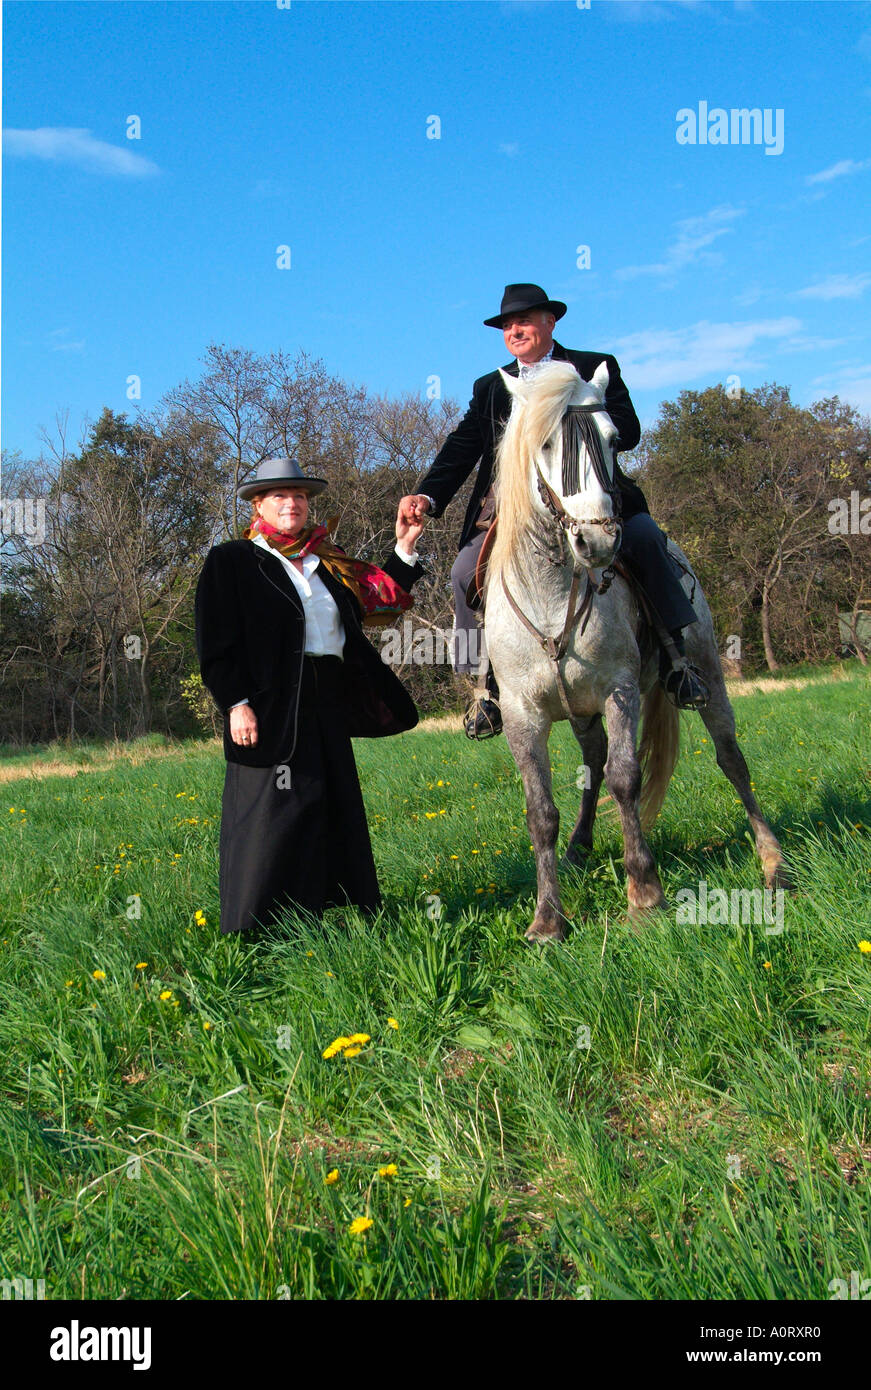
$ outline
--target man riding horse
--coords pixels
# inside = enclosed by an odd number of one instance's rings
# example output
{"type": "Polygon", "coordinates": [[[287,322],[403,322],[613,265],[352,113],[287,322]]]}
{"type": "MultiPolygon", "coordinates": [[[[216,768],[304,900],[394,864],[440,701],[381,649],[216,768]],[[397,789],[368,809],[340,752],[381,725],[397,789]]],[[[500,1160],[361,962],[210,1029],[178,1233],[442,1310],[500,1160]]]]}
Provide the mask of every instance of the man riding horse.
{"type": "MultiPolygon", "coordinates": [[[[620,556],[641,586],[657,618],[660,641],[660,679],[670,700],[679,708],[704,708],[710,694],[700,672],[686,660],[682,630],[698,619],[680,581],[680,570],[667,552],[666,537],[650,515],[642,490],[617,467],[617,451],[635,448],[640,438],[640,424],[613,355],[567,349],[553,339],[554,324],[567,312],[565,303],[549,300],[542,287],[534,284],[513,284],[506,286],[499,314],[484,321],[485,326],[502,329],[506,347],[515,359],[504,371],[527,380],[548,360],[568,361],[588,381],[603,360],[610,376],[604,404],[619,434],[615,444],[615,473],[621,499],[623,532],[620,556]]],[[[493,483],[494,456],[512,404],[498,369],[476,380],[468,410],[456,429],[451,433],[421,483],[419,493],[401,498],[398,514],[410,525],[425,517],[439,517],[475,467],[480,464],[460,536],[459,553],[451,571],[455,610],[455,631],[466,633],[465,657],[457,652],[456,673],[478,674],[477,650],[478,620],[466,598],[486,533],[495,514],[493,483]]],[[[470,738],[488,737],[502,730],[498,688],[492,671],[487,669],[486,687],[479,687],[463,721],[470,738]]]]}

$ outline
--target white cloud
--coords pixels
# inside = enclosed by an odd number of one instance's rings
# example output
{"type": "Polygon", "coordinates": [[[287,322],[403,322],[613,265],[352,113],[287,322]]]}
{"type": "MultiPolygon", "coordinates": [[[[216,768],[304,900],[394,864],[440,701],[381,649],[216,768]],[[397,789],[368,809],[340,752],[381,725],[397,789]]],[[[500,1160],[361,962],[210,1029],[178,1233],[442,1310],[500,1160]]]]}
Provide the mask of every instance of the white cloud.
{"type": "Polygon", "coordinates": [[[734,229],[729,224],[744,214],[744,210],[723,204],[702,215],[681,220],[676,223],[677,233],[676,238],[666,251],[664,260],[654,263],[623,267],[614,272],[617,278],[623,280],[635,278],[644,275],[671,277],[687,266],[694,264],[717,264],[723,257],[706,250],[713,242],[734,229]]]}
{"type": "Polygon", "coordinates": [[[836,395],[862,412],[871,413],[871,364],[863,364],[855,367],[849,367],[815,378],[811,384],[819,390],[820,395],[828,397],[836,395]]]}
{"type": "Polygon", "coordinates": [[[871,159],[860,161],[855,161],[851,159],[844,159],[815,174],[810,175],[805,178],[805,183],[809,185],[828,182],[839,177],[863,171],[871,167],[871,159]]]}
{"type": "Polygon", "coordinates": [[[85,340],[69,340],[70,329],[66,328],[59,328],[49,332],[49,346],[52,351],[82,351],[85,346],[85,340]]]}
{"type": "Polygon", "coordinates": [[[807,299],[816,299],[826,301],[838,299],[859,299],[871,282],[871,273],[862,273],[853,276],[842,274],[831,275],[825,279],[796,292],[796,297],[807,299]]]}
{"type": "Polygon", "coordinates": [[[131,177],[146,177],[160,172],[158,166],[150,160],[128,148],[112,145],[93,136],[89,129],[46,127],[30,130],[7,129],[3,133],[4,150],[7,154],[75,165],[100,172],[131,177]]]}
{"type": "Polygon", "coordinates": [[[729,374],[763,367],[767,364],[763,344],[774,341],[784,347],[784,340],[791,340],[794,347],[802,322],[793,316],[752,322],[712,323],[704,321],[677,330],[648,330],[628,335],[617,341],[615,348],[624,378],[632,383],[634,389],[657,389],[702,380],[722,380],[729,374]]]}

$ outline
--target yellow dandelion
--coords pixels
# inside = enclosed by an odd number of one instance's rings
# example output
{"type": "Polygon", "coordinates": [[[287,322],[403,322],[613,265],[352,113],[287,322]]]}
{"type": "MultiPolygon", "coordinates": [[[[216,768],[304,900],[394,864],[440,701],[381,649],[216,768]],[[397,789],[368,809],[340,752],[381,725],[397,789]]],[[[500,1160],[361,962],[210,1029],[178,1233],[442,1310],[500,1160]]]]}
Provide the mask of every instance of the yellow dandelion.
{"type": "Polygon", "coordinates": [[[147,968],[148,963],[143,961],[136,964],[135,969],[140,971],[147,968]]]}
{"type": "Polygon", "coordinates": [[[386,1178],[396,1176],[398,1173],[398,1166],[394,1163],[379,1167],[378,1172],[379,1177],[386,1178]]]}
{"type": "Polygon", "coordinates": [[[92,977],[97,980],[106,980],[106,972],[102,970],[98,969],[92,972],[92,977]]]}
{"type": "Polygon", "coordinates": [[[365,1217],[358,1217],[349,1225],[349,1230],[352,1235],[357,1235],[365,1233],[369,1228],[373,1226],[374,1222],[371,1218],[365,1217]]]}
{"type": "Polygon", "coordinates": [[[357,1056],[362,1052],[362,1048],[358,1046],[345,1049],[343,1055],[347,1060],[357,1056]]]}
{"type": "Polygon", "coordinates": [[[771,969],[772,968],[771,963],[770,961],[767,961],[763,962],[763,968],[767,969],[771,969]]]}
{"type": "Polygon", "coordinates": [[[392,1017],[388,1017],[387,1022],[388,1027],[397,1030],[399,1029],[399,1025],[397,1020],[392,1017]]]}
{"type": "Polygon", "coordinates": [[[207,1031],[211,1029],[212,1025],[210,1021],[203,1021],[203,1029],[207,1031]]]}
{"type": "Polygon", "coordinates": [[[172,991],[168,989],[160,992],[159,999],[162,1001],[166,1001],[172,998],[172,991]]]}
{"type": "Polygon", "coordinates": [[[348,1040],[351,1044],[355,1044],[364,1045],[371,1040],[370,1035],[363,1033],[355,1033],[350,1036],[348,1040]]]}
{"type": "Polygon", "coordinates": [[[863,940],[858,943],[859,950],[864,954],[868,954],[871,953],[871,941],[863,940]]]}
{"type": "Polygon", "coordinates": [[[403,1204],[405,1208],[408,1208],[411,1204],[412,1199],[410,1198],[406,1198],[403,1204]]]}
{"type": "Polygon", "coordinates": [[[343,1036],[336,1039],[323,1051],[322,1055],[325,1059],[329,1059],[350,1045],[350,1039],[343,1036]]]}
{"type": "Polygon", "coordinates": [[[324,1181],[326,1185],[333,1185],[339,1181],[339,1173],[338,1169],[332,1169],[325,1177],[324,1181]]]}
{"type": "Polygon", "coordinates": [[[65,980],[65,986],[68,987],[72,987],[75,981],[71,980],[67,980],[66,982],[65,980]]]}

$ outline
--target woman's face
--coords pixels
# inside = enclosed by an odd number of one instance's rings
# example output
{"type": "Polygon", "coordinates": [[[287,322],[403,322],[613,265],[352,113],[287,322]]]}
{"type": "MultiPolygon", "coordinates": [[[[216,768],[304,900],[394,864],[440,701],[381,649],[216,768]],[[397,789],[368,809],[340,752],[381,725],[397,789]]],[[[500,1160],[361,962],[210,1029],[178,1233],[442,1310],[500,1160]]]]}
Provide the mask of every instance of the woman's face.
{"type": "Polygon", "coordinates": [[[278,488],[264,495],[260,495],[255,502],[255,508],[267,523],[292,536],[299,534],[307,523],[309,506],[308,492],[299,488],[278,488]]]}

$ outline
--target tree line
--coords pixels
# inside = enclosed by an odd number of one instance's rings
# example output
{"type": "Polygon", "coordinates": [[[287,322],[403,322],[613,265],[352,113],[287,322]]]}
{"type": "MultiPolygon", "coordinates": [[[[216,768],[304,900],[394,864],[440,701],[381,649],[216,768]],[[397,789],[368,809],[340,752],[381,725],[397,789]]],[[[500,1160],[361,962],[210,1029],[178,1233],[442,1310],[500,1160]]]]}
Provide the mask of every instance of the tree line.
{"type": "MultiPolygon", "coordinates": [[[[192,601],[207,548],[243,533],[251,507],[236,500],[236,489],[265,458],[291,453],[306,471],[330,482],[312,509],[317,521],[336,516],[335,538],[349,552],[378,562],[391,550],[397,500],[416,485],[462,412],[456,401],[380,396],[344,382],[305,354],[267,354],[212,344],[196,381],[185,381],[135,420],[106,408],[75,449],[68,446],[62,419],[39,461],[4,455],[0,743],[7,746],[81,737],[126,739],[155,731],[180,736],[220,728],[220,717],[198,678],[192,601]],[[20,499],[42,502],[40,536],[22,533],[20,499]]],[[[727,655],[747,669],[832,658],[843,646],[837,613],[853,614],[855,633],[864,605],[871,605],[871,513],[860,508],[869,491],[869,421],[834,397],[805,410],[791,404],[788,389],[771,385],[735,396],[718,387],[667,401],[629,466],[646,492],[652,513],[686,550],[704,585],[727,655]]],[[[444,519],[426,528],[420,547],[429,576],[416,586],[412,626],[445,635],[452,627],[450,574],[470,479],[444,519]]],[[[407,642],[397,669],[423,711],[455,706],[458,692],[449,663],[417,664],[407,642]]]]}

